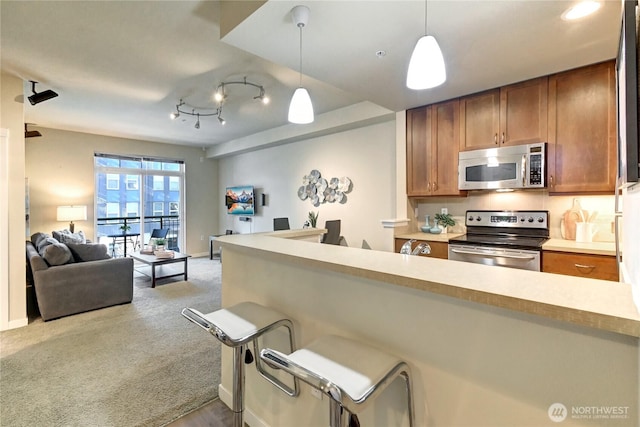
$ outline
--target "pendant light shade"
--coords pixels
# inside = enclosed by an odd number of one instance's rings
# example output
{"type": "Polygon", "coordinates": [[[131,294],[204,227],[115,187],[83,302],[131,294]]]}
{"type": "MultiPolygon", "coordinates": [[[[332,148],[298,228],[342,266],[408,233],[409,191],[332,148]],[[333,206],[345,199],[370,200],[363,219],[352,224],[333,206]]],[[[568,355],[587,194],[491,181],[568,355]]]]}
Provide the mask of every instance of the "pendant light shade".
{"type": "Polygon", "coordinates": [[[437,42],[434,37],[425,35],[419,39],[413,51],[409,65],[406,84],[409,89],[419,90],[432,88],[440,85],[446,81],[446,72],[443,55],[437,42]]]}
{"type": "Polygon", "coordinates": [[[408,67],[406,84],[409,89],[420,90],[432,88],[440,85],[446,81],[446,71],[442,52],[435,38],[428,35],[427,28],[428,18],[427,20],[428,0],[425,0],[424,35],[419,39],[414,48],[408,67]]]}
{"type": "Polygon", "coordinates": [[[313,106],[308,91],[302,85],[302,31],[305,25],[307,25],[309,17],[309,7],[300,5],[293,8],[291,13],[294,24],[299,28],[299,35],[300,39],[299,72],[300,80],[299,87],[295,90],[290,103],[288,115],[288,121],[295,124],[306,124],[314,122],[314,115],[313,106]]]}
{"type": "Polygon", "coordinates": [[[314,122],[314,115],[313,106],[308,91],[302,87],[298,87],[294,93],[290,103],[288,115],[288,121],[295,124],[306,124],[314,122]]]}

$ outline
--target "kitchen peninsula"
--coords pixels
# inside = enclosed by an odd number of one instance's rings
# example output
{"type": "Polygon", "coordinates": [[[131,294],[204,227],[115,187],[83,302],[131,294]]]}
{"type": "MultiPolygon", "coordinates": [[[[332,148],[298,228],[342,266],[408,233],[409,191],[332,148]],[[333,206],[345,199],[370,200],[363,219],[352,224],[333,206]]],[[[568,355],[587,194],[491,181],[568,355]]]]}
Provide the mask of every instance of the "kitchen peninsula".
{"type": "MultiPolygon", "coordinates": [[[[248,299],[284,312],[294,320],[299,346],[304,346],[323,333],[342,335],[391,351],[409,362],[414,375],[417,425],[460,426],[534,426],[555,425],[548,412],[552,404],[562,403],[568,410],[564,425],[579,426],[605,425],[637,426],[640,376],[640,320],[628,285],[552,274],[491,267],[474,264],[284,239],[266,234],[221,236],[224,254],[222,294],[223,307],[248,299]],[[597,420],[576,417],[571,409],[588,407],[625,407],[624,417],[597,420]]],[[[251,426],[328,425],[326,403],[313,397],[306,386],[296,400],[284,396],[249,368],[247,372],[246,419],[251,426]]],[[[360,417],[362,425],[407,425],[400,383],[396,383],[360,417]]],[[[230,352],[223,348],[221,398],[229,404],[230,376],[230,352]]]]}

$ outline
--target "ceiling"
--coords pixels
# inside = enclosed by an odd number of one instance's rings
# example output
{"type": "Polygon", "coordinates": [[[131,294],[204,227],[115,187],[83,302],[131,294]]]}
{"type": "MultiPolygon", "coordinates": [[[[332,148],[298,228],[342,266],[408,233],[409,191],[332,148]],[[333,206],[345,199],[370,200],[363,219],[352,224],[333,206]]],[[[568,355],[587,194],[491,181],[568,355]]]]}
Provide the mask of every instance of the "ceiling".
{"type": "Polygon", "coordinates": [[[444,85],[430,90],[415,91],[405,88],[406,69],[414,44],[424,32],[425,3],[421,1],[270,0],[220,39],[221,5],[216,1],[14,1],[0,1],[2,71],[24,79],[26,96],[32,93],[29,80],[38,80],[37,91],[52,89],[60,96],[33,106],[25,102],[25,121],[44,127],[203,147],[230,141],[287,124],[288,101],[299,82],[299,30],[291,21],[290,10],[299,3],[310,7],[310,21],[303,31],[303,84],[310,92],[317,115],[368,100],[394,112],[616,57],[617,51],[621,0],[602,1],[603,6],[595,15],[576,22],[565,22],[559,17],[574,1],[548,0],[502,0],[444,1],[428,0],[428,33],[437,37],[444,55],[448,76],[444,85]],[[217,106],[211,97],[218,84],[224,81],[241,81],[245,78],[264,87],[272,101],[267,107],[253,99],[257,89],[244,85],[229,86],[223,112],[227,124],[222,127],[214,117],[201,117],[201,129],[194,129],[195,118],[184,115],[172,122],[168,116],[181,98],[190,106],[212,110],[217,106]]]}

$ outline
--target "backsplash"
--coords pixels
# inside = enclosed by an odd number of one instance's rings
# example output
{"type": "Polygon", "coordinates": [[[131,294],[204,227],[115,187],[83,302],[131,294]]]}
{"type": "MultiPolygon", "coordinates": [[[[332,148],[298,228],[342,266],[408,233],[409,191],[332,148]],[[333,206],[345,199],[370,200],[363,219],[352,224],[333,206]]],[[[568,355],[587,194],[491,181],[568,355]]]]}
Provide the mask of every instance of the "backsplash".
{"type": "Polygon", "coordinates": [[[418,227],[424,224],[425,215],[433,215],[440,212],[442,208],[446,208],[456,221],[457,225],[449,229],[450,232],[464,232],[464,216],[467,210],[548,210],[550,221],[550,237],[562,239],[561,224],[565,212],[573,207],[574,199],[579,199],[581,208],[591,213],[598,212],[593,221],[596,225],[598,231],[594,236],[594,241],[614,242],[614,232],[613,227],[615,203],[614,196],[550,196],[546,190],[527,190],[507,193],[501,193],[486,191],[472,191],[466,198],[450,197],[432,198],[413,205],[418,209],[417,223],[418,227]]]}

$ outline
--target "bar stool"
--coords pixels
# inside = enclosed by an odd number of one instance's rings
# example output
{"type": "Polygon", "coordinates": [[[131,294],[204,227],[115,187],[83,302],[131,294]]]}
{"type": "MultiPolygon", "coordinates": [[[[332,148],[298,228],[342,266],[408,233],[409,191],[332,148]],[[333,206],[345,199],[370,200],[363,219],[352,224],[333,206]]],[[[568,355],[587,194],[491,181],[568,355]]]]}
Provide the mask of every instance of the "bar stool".
{"type": "Polygon", "coordinates": [[[268,348],[262,350],[260,356],[269,366],[286,371],[324,393],[330,398],[330,427],[346,427],[356,414],[364,409],[398,376],[402,376],[406,382],[409,422],[411,427],[415,426],[410,367],[403,361],[379,350],[342,337],[329,335],[319,338],[306,347],[287,355],[268,348]]]}
{"type": "MultiPolygon", "coordinates": [[[[232,410],[234,414],[233,427],[243,427],[245,369],[244,364],[252,362],[254,358],[249,350],[245,353],[244,346],[252,340],[255,354],[259,355],[257,341],[259,337],[282,326],[288,329],[290,350],[295,352],[295,340],[292,322],[281,313],[258,304],[251,302],[243,302],[205,315],[192,308],[183,308],[182,315],[187,319],[209,332],[225,345],[233,348],[232,410]]],[[[294,397],[299,394],[298,380],[294,376],[294,388],[290,387],[264,369],[259,357],[255,357],[257,371],[266,379],[288,395],[294,397]]]]}

